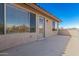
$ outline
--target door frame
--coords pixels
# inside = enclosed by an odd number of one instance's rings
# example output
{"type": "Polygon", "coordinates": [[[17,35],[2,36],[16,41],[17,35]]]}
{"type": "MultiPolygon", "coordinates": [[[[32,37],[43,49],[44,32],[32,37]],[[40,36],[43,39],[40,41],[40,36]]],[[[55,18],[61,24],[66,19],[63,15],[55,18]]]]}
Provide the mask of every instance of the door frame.
{"type": "Polygon", "coordinates": [[[37,19],[37,39],[41,39],[45,38],[45,18],[42,16],[38,16],[37,19]],[[40,17],[44,18],[43,19],[43,24],[42,22],[43,26],[43,33],[40,33],[39,29],[40,21],[40,17]],[[42,35],[42,36],[41,37],[41,35],[42,35]]]}

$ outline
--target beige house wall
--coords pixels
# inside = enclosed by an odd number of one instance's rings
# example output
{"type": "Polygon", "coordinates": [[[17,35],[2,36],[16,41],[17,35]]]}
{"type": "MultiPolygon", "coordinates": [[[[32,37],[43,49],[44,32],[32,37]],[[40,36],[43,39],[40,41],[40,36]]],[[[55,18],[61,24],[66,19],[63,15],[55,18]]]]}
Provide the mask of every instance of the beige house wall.
{"type": "Polygon", "coordinates": [[[45,16],[45,20],[49,20],[47,21],[49,22],[45,21],[45,33],[46,37],[52,36],[53,35],[57,35],[57,31],[52,31],[52,21],[55,21],[51,19],[50,19],[46,17],[45,16]]]}
{"type": "Polygon", "coordinates": [[[0,35],[0,50],[1,50],[12,47],[22,44],[31,42],[37,40],[36,35],[36,33],[14,33],[16,34],[12,34],[0,35]]]}

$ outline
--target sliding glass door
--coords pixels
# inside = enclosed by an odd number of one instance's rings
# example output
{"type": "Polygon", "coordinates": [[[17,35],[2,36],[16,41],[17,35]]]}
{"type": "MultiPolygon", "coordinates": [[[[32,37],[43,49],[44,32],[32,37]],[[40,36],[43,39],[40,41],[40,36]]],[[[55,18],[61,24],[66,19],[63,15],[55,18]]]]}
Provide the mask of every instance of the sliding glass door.
{"type": "Polygon", "coordinates": [[[0,34],[4,34],[4,4],[2,3],[0,3],[0,34]]]}

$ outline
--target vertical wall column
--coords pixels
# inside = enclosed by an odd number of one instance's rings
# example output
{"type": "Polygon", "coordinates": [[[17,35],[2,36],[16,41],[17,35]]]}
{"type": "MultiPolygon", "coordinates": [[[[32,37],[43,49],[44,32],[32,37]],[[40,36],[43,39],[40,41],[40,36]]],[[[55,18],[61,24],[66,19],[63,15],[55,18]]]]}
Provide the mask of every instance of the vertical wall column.
{"type": "Polygon", "coordinates": [[[6,3],[4,3],[4,34],[6,34],[6,3]]]}
{"type": "Polygon", "coordinates": [[[57,35],[59,31],[59,22],[57,22],[57,35]]]}

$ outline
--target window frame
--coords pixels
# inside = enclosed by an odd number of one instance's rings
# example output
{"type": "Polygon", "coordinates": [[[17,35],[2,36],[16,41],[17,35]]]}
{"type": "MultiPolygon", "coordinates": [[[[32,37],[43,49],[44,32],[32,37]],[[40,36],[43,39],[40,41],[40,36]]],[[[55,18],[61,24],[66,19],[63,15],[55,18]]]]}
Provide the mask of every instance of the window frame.
{"type": "Polygon", "coordinates": [[[56,21],[52,21],[52,31],[57,31],[56,25],[56,21]]]}
{"type": "Polygon", "coordinates": [[[37,32],[36,31],[36,14],[35,13],[30,12],[30,34],[31,33],[37,32]],[[32,29],[31,26],[32,25],[31,22],[31,13],[33,15],[34,14],[35,16],[35,20],[34,18],[35,22],[34,21],[35,25],[35,27],[34,25],[35,29],[34,29],[35,31],[32,31],[31,30],[32,29]]]}

